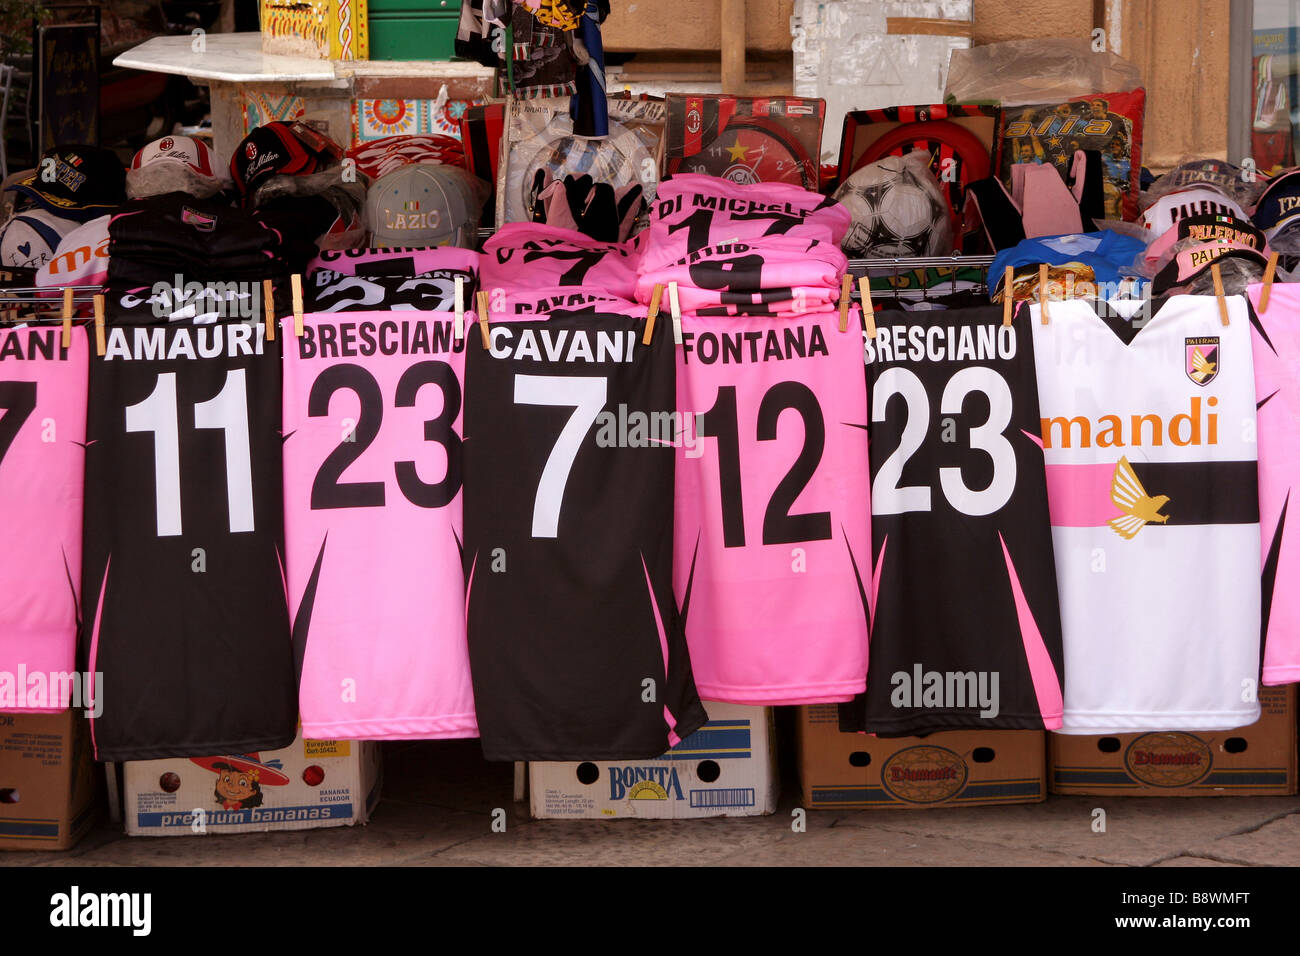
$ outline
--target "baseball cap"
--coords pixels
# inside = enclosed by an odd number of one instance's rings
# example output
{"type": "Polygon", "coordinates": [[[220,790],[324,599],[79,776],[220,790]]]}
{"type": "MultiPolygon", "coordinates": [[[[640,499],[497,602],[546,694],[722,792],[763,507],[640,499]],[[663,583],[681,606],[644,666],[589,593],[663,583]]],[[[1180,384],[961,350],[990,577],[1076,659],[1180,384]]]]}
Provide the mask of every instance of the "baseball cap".
{"type": "Polygon", "coordinates": [[[54,288],[79,285],[103,285],[107,277],[109,257],[109,224],[111,216],[105,215],[81,225],[66,234],[49,260],[40,267],[35,278],[36,286],[54,288]]]}
{"type": "Polygon", "coordinates": [[[488,192],[487,185],[463,169],[441,164],[418,163],[403,166],[379,178],[369,187],[364,208],[364,218],[372,247],[410,247],[443,245],[474,246],[480,213],[488,192]]]}
{"type": "Polygon", "coordinates": [[[73,220],[60,218],[45,210],[36,208],[17,213],[3,227],[3,231],[0,235],[0,264],[10,267],[27,268],[40,268],[50,261],[64,236],[75,230],[79,223],[73,220]]]}
{"type": "Polygon", "coordinates": [[[1181,219],[1202,215],[1229,215],[1245,221],[1250,218],[1238,203],[1218,189],[1202,187],[1195,187],[1165,194],[1142,213],[1141,222],[1154,236],[1159,236],[1176,226],[1181,219]]]}
{"type": "Polygon", "coordinates": [[[1249,221],[1228,215],[1199,215],[1180,220],[1175,228],[1167,230],[1149,245],[1144,255],[1147,263],[1156,263],[1157,270],[1165,264],[1177,243],[1191,238],[1205,243],[1218,242],[1228,242],[1248,246],[1268,255],[1267,241],[1264,233],[1249,221]]]}
{"type": "MultiPolygon", "coordinates": [[[[1227,260],[1242,260],[1239,264],[1252,267],[1251,271],[1263,269],[1267,264],[1267,259],[1261,251],[1243,243],[1227,241],[1219,242],[1200,242],[1190,240],[1175,245],[1172,257],[1157,273],[1153,280],[1153,294],[1162,295],[1176,288],[1183,287],[1185,292],[1207,274],[1215,263],[1223,263],[1227,260]]],[[[1240,290],[1233,289],[1225,276],[1225,290],[1231,295],[1240,290]]],[[[1247,281],[1257,281],[1257,273],[1252,280],[1247,277],[1247,281]]]]}
{"type": "Polygon", "coordinates": [[[1285,226],[1300,218],[1300,169],[1294,169],[1281,174],[1272,180],[1261,196],[1254,210],[1253,223],[1269,237],[1285,226]]]}
{"type": "Polygon", "coordinates": [[[230,168],[232,179],[242,195],[247,196],[263,181],[273,175],[295,175],[314,172],[342,156],[342,149],[327,137],[302,123],[275,121],[253,129],[237,146],[231,159],[230,168]]]}
{"type": "Polygon", "coordinates": [[[347,150],[346,155],[356,163],[356,169],[371,179],[376,179],[404,165],[415,163],[439,163],[462,167],[466,166],[463,148],[459,140],[440,134],[412,134],[386,137],[357,144],[347,150]]]}
{"type": "Polygon", "coordinates": [[[30,175],[14,183],[10,187],[29,197],[42,207],[62,217],[83,222],[101,215],[125,202],[125,168],[112,150],[86,145],[65,145],[46,150],[30,175]]]}
{"type": "Polygon", "coordinates": [[[1242,167],[1222,160],[1209,158],[1189,161],[1181,164],[1161,176],[1139,198],[1140,206],[1144,210],[1167,194],[1194,188],[1207,188],[1216,190],[1243,207],[1253,205],[1269,181],[1266,176],[1256,173],[1248,179],[1246,170],[1242,167]]]}
{"type": "Polygon", "coordinates": [[[184,136],[166,136],[149,144],[136,153],[126,174],[126,190],[128,197],[133,199],[179,191],[199,197],[212,196],[221,189],[220,173],[212,160],[211,152],[203,141],[184,136]]]}

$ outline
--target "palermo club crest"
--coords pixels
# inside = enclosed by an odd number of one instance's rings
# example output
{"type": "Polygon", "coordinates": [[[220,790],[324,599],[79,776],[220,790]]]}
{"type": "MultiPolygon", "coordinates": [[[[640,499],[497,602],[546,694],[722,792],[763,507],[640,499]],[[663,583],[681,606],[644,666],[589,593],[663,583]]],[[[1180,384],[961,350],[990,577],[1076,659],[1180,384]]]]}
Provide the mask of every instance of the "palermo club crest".
{"type": "Polygon", "coordinates": [[[1185,373],[1198,386],[1206,386],[1218,376],[1220,360],[1219,346],[1220,342],[1219,337],[1193,337],[1185,339],[1185,373]]]}

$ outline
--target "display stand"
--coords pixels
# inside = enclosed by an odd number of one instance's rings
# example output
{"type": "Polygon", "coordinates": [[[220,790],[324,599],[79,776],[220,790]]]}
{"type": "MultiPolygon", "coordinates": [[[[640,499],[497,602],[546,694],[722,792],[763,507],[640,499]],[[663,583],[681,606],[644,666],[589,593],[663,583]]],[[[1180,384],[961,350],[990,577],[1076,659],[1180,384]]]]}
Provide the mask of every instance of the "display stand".
{"type": "Polygon", "coordinates": [[[267,115],[267,104],[293,103],[307,118],[323,122],[332,138],[347,146],[363,134],[367,109],[374,113],[378,102],[390,111],[374,120],[381,128],[389,124],[392,133],[447,132],[440,128],[420,128],[422,103],[479,103],[493,98],[495,70],[470,61],[408,61],[328,60],[263,53],[261,32],[154,37],[115,58],[115,66],[185,76],[194,84],[210,86],[214,150],[225,160],[244,136],[249,109],[260,120],[299,118],[295,115],[267,115]]]}

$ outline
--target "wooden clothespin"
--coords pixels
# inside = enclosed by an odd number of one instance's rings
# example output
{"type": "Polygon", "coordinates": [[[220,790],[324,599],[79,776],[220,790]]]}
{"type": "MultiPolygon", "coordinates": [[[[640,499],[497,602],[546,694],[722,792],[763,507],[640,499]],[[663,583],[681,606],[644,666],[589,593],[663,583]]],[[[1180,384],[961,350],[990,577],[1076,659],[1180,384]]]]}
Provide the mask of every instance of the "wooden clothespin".
{"type": "Polygon", "coordinates": [[[104,356],[106,350],[104,313],[105,309],[105,295],[96,293],[93,300],[94,304],[94,321],[96,344],[96,354],[100,357],[104,356]]]}
{"type": "Polygon", "coordinates": [[[275,326],[273,295],[274,287],[271,279],[264,279],[263,284],[263,309],[266,332],[265,336],[268,341],[273,341],[275,337],[275,326]]]}
{"type": "Polygon", "coordinates": [[[71,337],[74,291],[70,287],[63,290],[62,330],[61,343],[63,350],[71,347],[71,337]]]}
{"type": "Polygon", "coordinates": [[[1049,323],[1049,317],[1048,298],[1046,289],[1048,277],[1048,265],[1044,263],[1039,265],[1038,280],[1038,294],[1040,306],[1041,318],[1041,324],[1045,325],[1049,323]]]}
{"type": "Polygon", "coordinates": [[[1260,297],[1259,310],[1261,314],[1266,311],[1270,296],[1271,286],[1274,280],[1279,257],[1278,252],[1272,252],[1269,257],[1263,279],[1263,286],[1260,297]]]}
{"type": "Polygon", "coordinates": [[[294,335],[300,338],[303,334],[303,303],[301,279],[301,275],[295,273],[290,276],[292,303],[294,318],[294,335]]]}
{"type": "Polygon", "coordinates": [[[478,291],[477,296],[477,306],[478,320],[482,341],[482,346],[485,350],[490,349],[491,344],[488,311],[489,298],[486,291],[478,291]]]}
{"type": "Polygon", "coordinates": [[[455,342],[461,342],[464,337],[464,315],[465,311],[464,294],[464,275],[456,275],[454,282],[454,304],[455,316],[453,329],[455,342]]]}
{"type": "Polygon", "coordinates": [[[651,298],[648,309],[645,330],[642,337],[642,345],[650,345],[660,305],[664,285],[656,283],[653,288],[651,298]]]}
{"type": "Polygon", "coordinates": [[[1004,301],[1003,302],[1004,311],[1003,316],[1003,325],[1010,325],[1014,309],[1013,292],[1014,270],[1014,266],[1007,266],[1004,273],[1003,290],[1004,301]]]}
{"type": "Polygon", "coordinates": [[[870,279],[866,274],[858,278],[859,291],[861,300],[860,304],[866,331],[869,338],[875,339],[877,335],[877,329],[874,317],[874,308],[870,288],[870,279]]]}
{"type": "Polygon", "coordinates": [[[674,345],[682,345],[682,334],[681,309],[678,294],[677,282],[673,281],[668,286],[670,309],[672,320],[674,345]]]}
{"type": "Polygon", "coordinates": [[[1230,323],[1229,314],[1219,263],[1215,262],[1211,267],[1211,272],[1222,325],[1227,327],[1230,323]]]}
{"type": "Polygon", "coordinates": [[[842,277],[841,290],[841,295],[839,305],[839,331],[842,333],[847,331],[848,327],[848,314],[850,302],[850,292],[852,284],[852,276],[847,273],[842,277]]]}

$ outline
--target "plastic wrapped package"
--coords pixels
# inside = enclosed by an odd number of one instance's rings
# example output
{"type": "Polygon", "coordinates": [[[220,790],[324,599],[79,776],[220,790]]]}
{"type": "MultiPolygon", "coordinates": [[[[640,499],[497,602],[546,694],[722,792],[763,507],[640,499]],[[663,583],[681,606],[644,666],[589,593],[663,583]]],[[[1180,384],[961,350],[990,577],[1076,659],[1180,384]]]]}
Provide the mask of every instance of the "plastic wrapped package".
{"type": "Polygon", "coordinates": [[[1115,54],[1094,52],[1090,38],[1038,38],[1000,42],[972,48],[952,50],[944,99],[952,102],[999,102],[1004,106],[1035,104],[1107,92],[1116,93],[1133,91],[1143,86],[1140,68],[1115,54]]]}
{"type": "Polygon", "coordinates": [[[951,52],[969,47],[972,0],[797,0],[791,20],[794,61],[794,93],[797,97],[825,99],[829,122],[821,141],[821,163],[834,163],[839,154],[842,131],[837,118],[851,111],[888,108],[906,104],[938,103],[942,98],[951,52]],[[922,35],[893,33],[889,20],[924,20],[935,33],[922,35]],[[937,33],[943,20],[952,22],[949,35],[937,33]]]}

